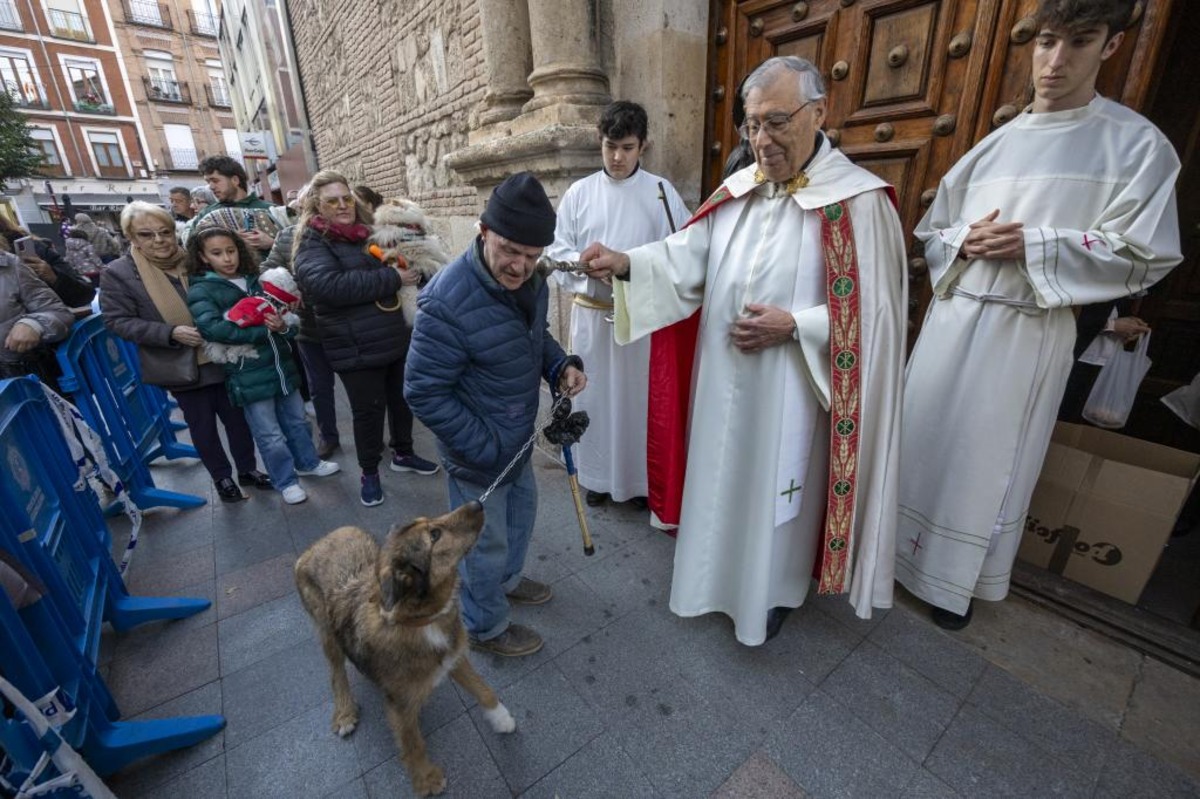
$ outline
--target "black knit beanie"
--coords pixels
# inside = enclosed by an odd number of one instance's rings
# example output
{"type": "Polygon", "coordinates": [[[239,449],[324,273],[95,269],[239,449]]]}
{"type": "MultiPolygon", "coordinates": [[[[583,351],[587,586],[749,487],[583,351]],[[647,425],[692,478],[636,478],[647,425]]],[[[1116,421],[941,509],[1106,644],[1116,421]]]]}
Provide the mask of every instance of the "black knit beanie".
{"type": "Polygon", "coordinates": [[[531,247],[546,247],[554,242],[556,219],[555,212],[542,185],[531,172],[522,172],[509,177],[494,190],[480,219],[482,224],[502,237],[518,244],[531,247]]]}

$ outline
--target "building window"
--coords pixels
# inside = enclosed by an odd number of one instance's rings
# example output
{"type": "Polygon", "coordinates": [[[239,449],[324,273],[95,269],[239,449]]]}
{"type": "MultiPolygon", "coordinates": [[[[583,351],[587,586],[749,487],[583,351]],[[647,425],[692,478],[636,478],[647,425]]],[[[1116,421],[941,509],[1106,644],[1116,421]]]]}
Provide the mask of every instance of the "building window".
{"type": "Polygon", "coordinates": [[[127,21],[139,25],[169,29],[173,28],[169,10],[165,5],[149,0],[123,0],[124,11],[127,21]]]}
{"type": "Polygon", "coordinates": [[[114,114],[115,110],[109,96],[101,71],[101,67],[98,61],[63,57],[62,63],[67,76],[75,110],[82,113],[114,114]]]}
{"type": "Polygon", "coordinates": [[[239,135],[237,130],[232,129],[222,129],[222,136],[226,154],[236,159],[241,160],[242,154],[239,135]]]}
{"type": "Polygon", "coordinates": [[[31,61],[27,55],[16,52],[0,52],[0,77],[3,81],[5,88],[12,98],[15,106],[25,108],[46,108],[44,94],[32,66],[31,61]]]}
{"type": "Polygon", "coordinates": [[[23,27],[19,13],[13,0],[0,0],[0,28],[9,30],[22,31],[23,27]]]}
{"type": "Polygon", "coordinates": [[[29,132],[34,144],[33,151],[43,157],[42,166],[40,171],[44,174],[52,176],[66,176],[66,172],[56,139],[52,131],[44,128],[30,128],[29,132]]]}
{"type": "Polygon", "coordinates": [[[185,103],[190,104],[191,100],[186,84],[182,83],[176,79],[173,62],[169,54],[152,51],[145,52],[147,73],[145,80],[147,95],[150,99],[165,102],[185,103]]]}
{"type": "Polygon", "coordinates": [[[175,124],[165,124],[163,133],[166,143],[165,161],[169,170],[194,170],[199,166],[200,155],[196,148],[190,126],[175,124]]]}
{"type": "Polygon", "coordinates": [[[100,177],[128,177],[128,172],[120,146],[118,134],[111,132],[87,131],[87,136],[100,177]]]}
{"type": "Polygon", "coordinates": [[[59,38],[90,42],[94,40],[91,33],[86,16],[77,0],[45,0],[45,9],[50,29],[50,35],[59,38]]]}
{"type": "Polygon", "coordinates": [[[232,105],[230,93],[219,62],[210,61],[205,63],[208,76],[208,99],[211,106],[222,108],[230,108],[232,105]]]}
{"type": "Polygon", "coordinates": [[[218,32],[219,22],[216,13],[205,3],[194,3],[195,7],[187,12],[190,20],[192,33],[197,35],[216,38],[218,32]]]}

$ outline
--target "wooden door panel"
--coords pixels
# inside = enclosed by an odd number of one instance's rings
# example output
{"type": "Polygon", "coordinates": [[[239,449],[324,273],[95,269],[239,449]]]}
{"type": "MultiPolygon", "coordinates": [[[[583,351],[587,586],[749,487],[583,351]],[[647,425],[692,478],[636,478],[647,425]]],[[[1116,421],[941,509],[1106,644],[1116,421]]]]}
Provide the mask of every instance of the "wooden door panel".
{"type": "Polygon", "coordinates": [[[928,2],[916,7],[898,9],[886,14],[866,15],[870,23],[870,33],[867,39],[867,65],[861,103],[862,108],[915,100],[927,100],[928,82],[933,45],[937,35],[936,21],[939,2],[928,2]]]}

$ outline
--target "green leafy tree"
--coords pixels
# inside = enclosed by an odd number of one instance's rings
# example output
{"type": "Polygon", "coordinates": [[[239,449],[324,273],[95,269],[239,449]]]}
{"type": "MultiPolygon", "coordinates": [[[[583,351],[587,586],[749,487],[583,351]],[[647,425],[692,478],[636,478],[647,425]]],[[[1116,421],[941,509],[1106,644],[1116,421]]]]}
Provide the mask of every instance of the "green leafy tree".
{"type": "Polygon", "coordinates": [[[8,92],[0,90],[0,190],[4,190],[8,181],[19,178],[36,176],[43,163],[43,157],[31,136],[24,116],[14,107],[12,97],[8,92]]]}

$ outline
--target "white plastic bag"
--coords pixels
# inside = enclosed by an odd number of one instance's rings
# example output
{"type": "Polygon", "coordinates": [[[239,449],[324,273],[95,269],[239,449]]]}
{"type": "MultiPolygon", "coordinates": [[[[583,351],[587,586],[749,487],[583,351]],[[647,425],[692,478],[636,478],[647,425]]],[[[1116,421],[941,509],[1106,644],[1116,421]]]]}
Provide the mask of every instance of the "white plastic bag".
{"type": "Polygon", "coordinates": [[[1134,405],[1139,387],[1151,366],[1151,361],[1147,356],[1150,334],[1140,336],[1135,349],[1131,352],[1121,349],[1111,356],[1097,377],[1082,413],[1084,419],[1097,426],[1110,429],[1117,429],[1124,426],[1134,405]]]}
{"type": "Polygon", "coordinates": [[[1185,422],[1193,427],[1200,429],[1200,372],[1192,380],[1190,384],[1175,390],[1163,396],[1160,400],[1185,422]]]}

